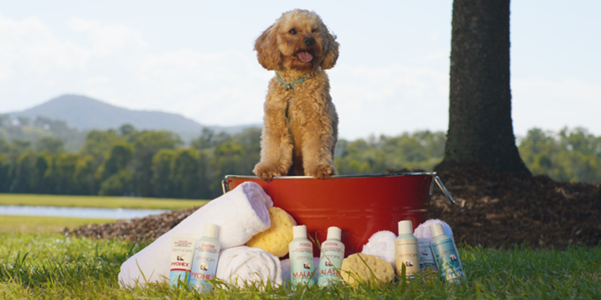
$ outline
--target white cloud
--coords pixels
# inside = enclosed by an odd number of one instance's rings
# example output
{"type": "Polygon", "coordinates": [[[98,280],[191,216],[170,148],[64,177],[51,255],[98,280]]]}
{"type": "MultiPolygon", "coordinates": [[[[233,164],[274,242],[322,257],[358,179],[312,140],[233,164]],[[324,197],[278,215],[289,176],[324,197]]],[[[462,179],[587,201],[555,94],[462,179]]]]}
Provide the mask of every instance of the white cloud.
{"type": "Polygon", "coordinates": [[[570,79],[554,81],[542,78],[525,78],[512,80],[512,91],[513,99],[512,103],[514,130],[518,135],[525,135],[528,129],[535,127],[556,131],[564,126],[573,127],[581,126],[598,135],[601,134],[601,125],[599,121],[601,98],[601,84],[587,82],[577,79],[570,79]]]}
{"type": "MultiPolygon", "coordinates": [[[[67,39],[56,35],[52,29],[35,17],[15,20],[0,15],[0,112],[21,110],[43,102],[52,97],[67,93],[82,94],[128,108],[166,111],[179,113],[205,124],[232,125],[262,122],[263,104],[268,82],[273,73],[262,69],[256,60],[254,52],[230,51],[215,53],[207,53],[188,48],[159,53],[153,52],[138,30],[127,26],[73,18],[67,22],[67,26],[85,39],[79,40],[67,39]]],[[[420,129],[446,130],[448,123],[448,72],[419,68],[410,68],[395,64],[385,67],[359,66],[341,63],[329,71],[332,96],[340,117],[340,137],[353,139],[374,133],[392,135],[420,129]]],[[[565,125],[586,127],[597,134],[601,134],[601,122],[597,122],[601,96],[601,85],[588,83],[577,79],[554,81],[538,78],[512,80],[514,130],[519,136],[534,126],[555,130],[565,125]]],[[[432,58],[449,54],[435,53],[432,58]]]]}
{"type": "Polygon", "coordinates": [[[20,22],[0,16],[0,99],[4,99],[0,109],[5,112],[27,108],[64,93],[80,93],[128,108],[162,110],[180,113],[206,124],[226,125],[261,122],[262,104],[270,73],[264,70],[255,62],[254,54],[231,51],[223,53],[204,53],[188,49],[157,54],[148,51],[146,43],[135,29],[122,25],[105,25],[95,21],[73,19],[68,21],[69,28],[85,36],[90,43],[63,41],[38,19],[31,17],[20,22]]]}
{"type": "Polygon", "coordinates": [[[352,139],[360,137],[365,137],[371,134],[381,134],[394,135],[404,132],[424,129],[437,130],[445,130],[448,123],[448,75],[443,73],[425,69],[414,69],[396,65],[383,68],[353,67],[342,65],[333,69],[330,73],[333,100],[337,108],[340,119],[340,132],[343,137],[352,139]]]}

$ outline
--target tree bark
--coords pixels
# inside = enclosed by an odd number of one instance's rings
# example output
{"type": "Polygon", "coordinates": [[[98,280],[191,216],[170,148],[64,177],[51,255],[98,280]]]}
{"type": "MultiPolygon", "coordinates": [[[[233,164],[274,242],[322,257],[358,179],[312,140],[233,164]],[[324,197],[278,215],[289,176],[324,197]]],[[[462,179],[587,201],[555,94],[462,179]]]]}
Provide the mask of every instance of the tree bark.
{"type": "Polygon", "coordinates": [[[482,165],[502,171],[530,173],[519,156],[513,132],[511,113],[510,68],[509,0],[454,0],[453,5],[451,53],[449,123],[444,160],[434,169],[439,171],[457,166],[470,165],[482,165]]]}

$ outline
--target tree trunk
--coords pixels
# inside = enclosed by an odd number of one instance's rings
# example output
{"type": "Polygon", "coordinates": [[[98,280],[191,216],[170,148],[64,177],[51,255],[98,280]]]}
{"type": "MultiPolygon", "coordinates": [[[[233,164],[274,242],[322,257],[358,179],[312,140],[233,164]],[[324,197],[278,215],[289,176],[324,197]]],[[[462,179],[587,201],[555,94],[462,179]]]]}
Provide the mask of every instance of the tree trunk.
{"type": "Polygon", "coordinates": [[[511,115],[510,67],[509,52],[510,43],[509,34],[509,0],[454,0],[453,5],[451,55],[449,124],[444,159],[435,169],[439,171],[456,166],[471,165],[481,165],[502,171],[530,173],[521,159],[515,144],[511,115]]]}

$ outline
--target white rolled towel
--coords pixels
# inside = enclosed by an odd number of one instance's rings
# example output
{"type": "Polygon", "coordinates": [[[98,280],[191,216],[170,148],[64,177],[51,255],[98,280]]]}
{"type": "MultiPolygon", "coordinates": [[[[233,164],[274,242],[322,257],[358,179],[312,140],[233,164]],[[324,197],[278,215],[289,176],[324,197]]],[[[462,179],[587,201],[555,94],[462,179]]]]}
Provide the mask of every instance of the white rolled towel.
{"type": "Polygon", "coordinates": [[[244,246],[240,246],[223,250],[220,253],[216,277],[228,283],[243,288],[247,285],[260,284],[265,285],[269,279],[274,287],[282,284],[282,271],[279,258],[269,253],[262,249],[244,246]]]}
{"type": "Polygon", "coordinates": [[[446,235],[450,237],[454,240],[453,233],[450,226],[445,222],[441,220],[437,219],[430,219],[419,225],[414,231],[414,235],[416,238],[420,238],[427,239],[431,242],[432,238],[432,235],[429,226],[432,224],[439,223],[441,224],[446,235]]]}
{"type": "Polygon", "coordinates": [[[373,234],[369,239],[367,244],[365,244],[361,253],[365,254],[372,255],[379,257],[390,263],[395,267],[395,240],[397,237],[393,232],[389,231],[380,231],[373,234]]]}
{"type": "Polygon", "coordinates": [[[119,275],[119,281],[122,286],[133,286],[137,283],[143,287],[147,282],[163,282],[168,281],[170,270],[171,249],[170,244],[170,235],[175,234],[185,234],[202,236],[204,229],[204,224],[214,224],[219,226],[218,240],[221,244],[221,249],[225,249],[243,245],[254,235],[269,228],[271,224],[268,209],[273,206],[273,201],[256,182],[245,182],[229,192],[211,201],[183,220],[179,224],[123,263],[119,275]]]}

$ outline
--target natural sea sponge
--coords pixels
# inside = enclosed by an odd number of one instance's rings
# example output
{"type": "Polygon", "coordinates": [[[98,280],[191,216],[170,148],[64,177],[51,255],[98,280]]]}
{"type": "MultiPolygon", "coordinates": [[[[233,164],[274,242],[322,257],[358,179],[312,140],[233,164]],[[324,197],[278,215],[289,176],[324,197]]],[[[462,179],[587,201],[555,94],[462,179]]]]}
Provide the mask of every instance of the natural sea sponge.
{"type": "Polygon", "coordinates": [[[296,221],[285,211],[277,207],[270,207],[269,212],[271,223],[270,228],[255,235],[247,243],[248,246],[262,249],[278,257],[283,257],[289,252],[289,244],[293,239],[293,226],[297,225],[296,221]]]}
{"type": "Polygon", "coordinates": [[[394,271],[392,265],[384,260],[373,255],[370,255],[357,253],[349,256],[345,259],[343,261],[341,268],[341,275],[343,280],[350,285],[356,285],[360,282],[372,282],[378,284],[388,283],[394,279],[394,271]]]}

